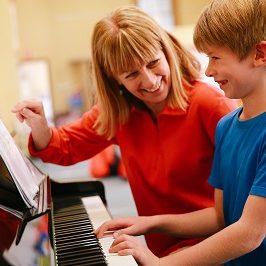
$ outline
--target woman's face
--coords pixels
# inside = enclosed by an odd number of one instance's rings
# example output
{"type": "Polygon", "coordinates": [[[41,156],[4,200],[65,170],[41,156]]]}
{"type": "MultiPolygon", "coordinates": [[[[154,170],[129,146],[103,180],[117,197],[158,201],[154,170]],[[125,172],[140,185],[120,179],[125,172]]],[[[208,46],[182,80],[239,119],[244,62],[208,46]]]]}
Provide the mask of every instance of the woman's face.
{"type": "Polygon", "coordinates": [[[163,52],[162,51],[158,51],[150,62],[139,67],[132,67],[132,69],[126,72],[119,74],[116,78],[120,84],[122,84],[128,91],[141,100],[156,114],[160,112],[164,108],[165,104],[170,88],[171,84],[170,71],[169,65],[163,52]]]}

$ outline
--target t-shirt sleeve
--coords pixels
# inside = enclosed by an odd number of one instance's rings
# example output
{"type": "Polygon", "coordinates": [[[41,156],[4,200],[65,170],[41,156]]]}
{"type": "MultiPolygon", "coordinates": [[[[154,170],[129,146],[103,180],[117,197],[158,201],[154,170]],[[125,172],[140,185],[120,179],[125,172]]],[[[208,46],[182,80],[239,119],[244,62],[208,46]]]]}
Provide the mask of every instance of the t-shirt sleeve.
{"type": "Polygon", "coordinates": [[[215,136],[215,148],[212,166],[211,173],[208,181],[210,185],[214,187],[219,189],[223,189],[223,179],[221,175],[221,171],[220,167],[221,167],[220,163],[222,160],[222,156],[224,156],[221,151],[221,146],[226,133],[228,129],[230,118],[239,110],[236,110],[224,116],[218,123],[216,127],[215,136]]]}
{"type": "Polygon", "coordinates": [[[215,150],[214,154],[212,167],[210,176],[208,181],[210,185],[214,187],[219,189],[223,189],[222,180],[220,176],[220,170],[219,168],[220,166],[219,162],[221,161],[220,158],[220,144],[222,137],[221,138],[222,132],[221,127],[222,129],[221,120],[216,127],[215,138],[215,150]]]}
{"type": "Polygon", "coordinates": [[[259,160],[257,169],[256,174],[255,181],[254,179],[253,185],[250,192],[251,195],[261,196],[266,197],[266,142],[265,140],[263,146],[260,151],[261,152],[259,156],[258,155],[259,160]]]}

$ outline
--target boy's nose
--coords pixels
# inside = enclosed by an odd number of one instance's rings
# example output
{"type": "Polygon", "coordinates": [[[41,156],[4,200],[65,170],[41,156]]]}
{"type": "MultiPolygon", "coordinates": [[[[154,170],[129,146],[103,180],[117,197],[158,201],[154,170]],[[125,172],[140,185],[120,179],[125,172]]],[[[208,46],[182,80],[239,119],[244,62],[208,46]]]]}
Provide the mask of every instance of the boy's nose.
{"type": "Polygon", "coordinates": [[[214,71],[211,67],[209,63],[205,71],[205,75],[209,77],[213,77],[214,73],[214,71]]]}

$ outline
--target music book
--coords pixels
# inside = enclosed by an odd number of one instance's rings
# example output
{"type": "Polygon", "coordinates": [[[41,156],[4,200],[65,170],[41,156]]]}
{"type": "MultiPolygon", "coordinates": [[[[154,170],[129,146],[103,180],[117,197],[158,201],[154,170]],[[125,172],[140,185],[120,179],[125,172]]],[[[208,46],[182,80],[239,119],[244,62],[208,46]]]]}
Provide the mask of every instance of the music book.
{"type": "Polygon", "coordinates": [[[51,210],[51,192],[49,176],[41,172],[19,148],[0,119],[0,208],[5,210],[20,218],[21,220],[17,233],[16,240],[16,244],[18,244],[21,238],[27,223],[32,220],[46,213],[51,210]]]}

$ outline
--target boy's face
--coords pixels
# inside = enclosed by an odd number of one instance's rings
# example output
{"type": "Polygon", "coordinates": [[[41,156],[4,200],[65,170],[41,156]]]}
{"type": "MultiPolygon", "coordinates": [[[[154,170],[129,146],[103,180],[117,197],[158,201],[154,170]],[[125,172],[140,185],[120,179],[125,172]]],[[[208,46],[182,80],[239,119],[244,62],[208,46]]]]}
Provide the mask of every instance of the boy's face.
{"type": "Polygon", "coordinates": [[[257,85],[255,68],[253,65],[253,55],[252,53],[242,60],[240,60],[236,54],[232,52],[229,48],[224,47],[212,46],[208,46],[206,52],[207,56],[209,57],[209,61],[208,66],[206,70],[206,75],[214,78],[214,80],[218,83],[220,87],[228,98],[237,99],[242,98],[242,99],[252,94],[257,85]]]}

